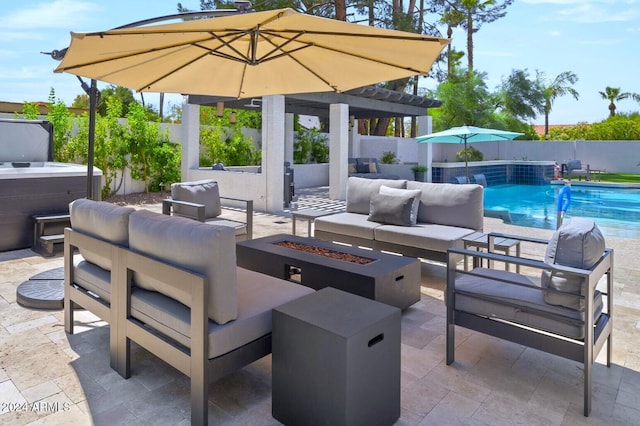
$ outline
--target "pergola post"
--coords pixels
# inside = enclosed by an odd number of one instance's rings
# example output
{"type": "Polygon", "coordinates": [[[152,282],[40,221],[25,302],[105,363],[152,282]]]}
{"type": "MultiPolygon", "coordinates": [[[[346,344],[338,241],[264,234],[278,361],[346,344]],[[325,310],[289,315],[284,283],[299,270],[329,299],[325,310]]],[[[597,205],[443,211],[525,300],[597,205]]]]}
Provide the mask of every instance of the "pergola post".
{"type": "Polygon", "coordinates": [[[330,144],[329,167],[329,195],[330,199],[335,199],[342,200],[346,199],[346,186],[348,175],[349,128],[349,104],[331,104],[329,112],[329,126],[330,144]]]}

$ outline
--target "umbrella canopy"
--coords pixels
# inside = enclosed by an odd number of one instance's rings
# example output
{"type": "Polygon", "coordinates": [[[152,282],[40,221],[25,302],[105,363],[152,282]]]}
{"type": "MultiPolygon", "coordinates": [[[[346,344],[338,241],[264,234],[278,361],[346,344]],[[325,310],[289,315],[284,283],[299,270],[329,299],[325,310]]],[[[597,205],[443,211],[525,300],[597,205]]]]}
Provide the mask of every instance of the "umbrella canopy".
{"type": "Polygon", "coordinates": [[[224,96],[242,98],[279,94],[343,91],[367,85],[428,73],[433,62],[450,40],[355,24],[298,13],[290,8],[207,19],[89,33],[72,33],[71,43],[62,61],[54,72],[66,72],[142,91],[224,96]]]}
{"type": "Polygon", "coordinates": [[[451,128],[447,130],[417,137],[417,143],[464,143],[465,157],[465,165],[467,182],[469,182],[469,176],[467,154],[467,143],[484,142],[507,140],[512,140],[517,137],[523,135],[523,133],[494,129],[476,127],[472,126],[461,126],[451,128]]]}

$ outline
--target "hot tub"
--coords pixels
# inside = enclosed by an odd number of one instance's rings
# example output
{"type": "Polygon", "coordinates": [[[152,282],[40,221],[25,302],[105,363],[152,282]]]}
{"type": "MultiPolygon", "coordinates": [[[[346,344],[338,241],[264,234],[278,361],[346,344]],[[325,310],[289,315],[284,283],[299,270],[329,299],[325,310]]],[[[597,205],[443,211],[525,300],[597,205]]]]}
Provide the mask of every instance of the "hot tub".
{"type": "MultiPolygon", "coordinates": [[[[85,197],[87,192],[87,167],[82,165],[50,162],[41,162],[14,164],[5,162],[0,164],[0,251],[4,251],[31,247],[33,236],[34,223],[32,217],[36,214],[49,214],[68,213],[68,206],[70,202],[76,199],[85,197]]],[[[100,170],[94,168],[93,189],[94,194],[100,194],[102,174],[100,170]]]]}
{"type": "MultiPolygon", "coordinates": [[[[52,162],[52,128],[49,122],[38,120],[0,120],[0,251],[12,250],[31,247],[34,233],[34,222],[32,216],[38,214],[59,214],[68,213],[68,206],[71,201],[85,197],[87,192],[87,167],[83,165],[52,162]]],[[[93,193],[99,195],[101,191],[102,172],[94,167],[93,193]]]]}

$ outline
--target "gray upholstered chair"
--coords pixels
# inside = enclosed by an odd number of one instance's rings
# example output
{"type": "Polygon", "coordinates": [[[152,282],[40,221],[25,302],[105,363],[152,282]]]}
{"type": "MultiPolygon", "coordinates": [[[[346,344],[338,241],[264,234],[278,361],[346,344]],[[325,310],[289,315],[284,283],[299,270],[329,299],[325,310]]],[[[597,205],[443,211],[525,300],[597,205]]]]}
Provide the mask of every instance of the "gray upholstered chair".
{"type": "Polygon", "coordinates": [[[607,367],[611,364],[612,348],[613,282],[613,250],[605,248],[604,238],[593,221],[582,218],[573,218],[557,229],[551,241],[494,234],[489,242],[489,253],[481,253],[474,250],[450,249],[447,276],[446,302],[447,308],[447,365],[454,363],[455,325],[460,326],[583,363],[584,379],[584,415],[588,417],[591,407],[592,364],[603,346],[607,342],[607,367]],[[516,257],[491,253],[494,237],[507,237],[528,243],[547,245],[544,260],[516,257]],[[477,267],[468,272],[453,258],[453,254],[470,256],[489,263],[489,268],[477,267]],[[528,273],[521,274],[492,268],[492,262],[515,263],[528,273]],[[606,274],[606,289],[597,289],[599,281],[606,274]]]}
{"type": "Polygon", "coordinates": [[[567,168],[568,176],[570,180],[574,177],[578,177],[580,181],[584,176],[586,180],[590,180],[590,167],[587,163],[586,168],[584,168],[580,160],[571,160],[566,162],[567,168]]]}
{"type": "Polygon", "coordinates": [[[236,240],[240,241],[252,239],[253,223],[253,200],[244,199],[221,196],[218,183],[211,179],[197,181],[173,183],[171,187],[171,198],[163,200],[163,214],[174,215],[191,218],[202,222],[231,227],[235,230],[236,240]],[[229,219],[222,217],[222,209],[227,207],[222,205],[221,200],[226,200],[236,204],[243,204],[246,216],[243,222],[236,219],[229,219]]]}

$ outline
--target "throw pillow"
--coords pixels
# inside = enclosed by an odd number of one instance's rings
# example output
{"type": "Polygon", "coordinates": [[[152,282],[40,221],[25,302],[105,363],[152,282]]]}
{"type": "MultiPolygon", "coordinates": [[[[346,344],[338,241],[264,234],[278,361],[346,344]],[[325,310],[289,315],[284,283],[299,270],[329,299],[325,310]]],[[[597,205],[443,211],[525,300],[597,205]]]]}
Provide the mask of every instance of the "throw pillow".
{"type": "Polygon", "coordinates": [[[410,223],[413,227],[417,222],[418,210],[422,193],[422,191],[417,189],[415,190],[400,189],[389,187],[385,185],[382,185],[379,192],[380,194],[387,195],[407,197],[411,197],[413,201],[411,208],[410,217],[410,223]]]}
{"type": "Polygon", "coordinates": [[[348,173],[350,174],[357,173],[356,163],[349,163],[348,166],[348,173]]]}
{"type": "Polygon", "coordinates": [[[378,173],[377,168],[377,164],[374,162],[370,163],[369,164],[369,173],[378,173]]]}
{"type": "Polygon", "coordinates": [[[356,166],[357,173],[368,173],[370,172],[370,168],[369,163],[358,163],[356,166]]]}
{"type": "Polygon", "coordinates": [[[414,198],[406,196],[388,195],[378,193],[371,196],[370,209],[370,213],[367,219],[369,221],[402,226],[411,226],[411,212],[414,198]]]}
{"type": "MultiPolygon", "coordinates": [[[[573,218],[561,226],[554,234],[547,247],[544,261],[551,265],[555,264],[582,269],[591,269],[603,255],[605,248],[605,241],[598,227],[592,220],[583,218],[573,218]]],[[[584,300],[579,295],[585,296],[585,281],[574,274],[544,270],[541,276],[541,284],[543,288],[549,288],[563,293],[544,291],[544,299],[548,304],[563,306],[573,309],[584,310],[584,300]]]]}

